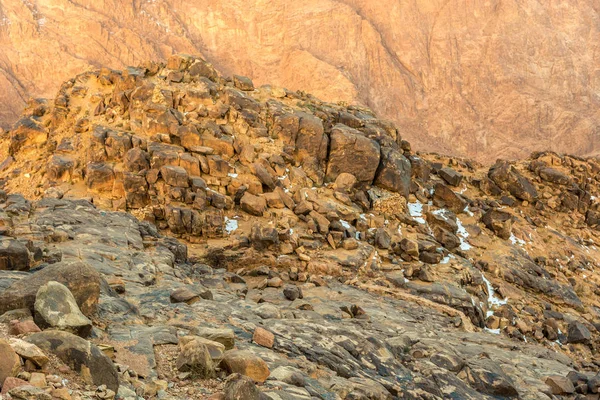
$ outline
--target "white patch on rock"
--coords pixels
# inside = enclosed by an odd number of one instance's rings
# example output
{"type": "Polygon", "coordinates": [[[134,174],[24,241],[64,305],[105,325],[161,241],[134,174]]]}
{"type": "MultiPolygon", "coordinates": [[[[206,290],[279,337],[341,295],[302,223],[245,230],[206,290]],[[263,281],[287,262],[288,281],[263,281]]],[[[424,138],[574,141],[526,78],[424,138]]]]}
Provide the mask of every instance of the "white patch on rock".
{"type": "Polygon", "coordinates": [[[513,245],[518,245],[523,246],[527,243],[523,240],[518,238],[511,232],[511,237],[510,235],[509,239],[513,245]]]}
{"type": "Polygon", "coordinates": [[[422,213],[423,211],[423,204],[419,201],[418,200],[414,203],[408,203],[407,205],[409,213],[410,216],[414,218],[417,222],[421,224],[425,224],[426,222],[424,218],[422,213]]]}
{"type": "Polygon", "coordinates": [[[487,301],[488,305],[488,310],[486,314],[486,318],[490,317],[494,313],[490,309],[493,307],[498,307],[507,304],[507,299],[500,299],[496,297],[495,291],[489,280],[485,276],[482,271],[482,278],[488,290],[488,297],[487,301]]]}
{"type": "Polygon", "coordinates": [[[458,228],[457,232],[460,242],[460,249],[464,251],[468,251],[468,250],[472,249],[472,247],[467,241],[468,236],[469,238],[469,234],[462,224],[462,223],[458,217],[457,218],[457,224],[458,228]]]}
{"type": "Polygon", "coordinates": [[[225,230],[227,234],[231,234],[233,232],[238,229],[238,221],[234,219],[230,219],[226,217],[225,220],[225,230]]]}

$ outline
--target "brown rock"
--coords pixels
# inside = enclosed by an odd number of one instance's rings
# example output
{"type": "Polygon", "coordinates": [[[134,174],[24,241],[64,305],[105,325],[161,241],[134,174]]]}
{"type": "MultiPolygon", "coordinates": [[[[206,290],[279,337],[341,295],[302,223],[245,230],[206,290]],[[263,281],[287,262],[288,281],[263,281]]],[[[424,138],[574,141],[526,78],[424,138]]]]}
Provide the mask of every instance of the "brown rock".
{"type": "Polygon", "coordinates": [[[261,398],[260,392],[253,381],[249,378],[237,373],[229,376],[226,381],[222,400],[260,400],[261,398]]]}
{"type": "Polygon", "coordinates": [[[512,195],[521,200],[525,200],[530,202],[534,200],[538,197],[537,191],[530,181],[518,172],[511,164],[506,161],[501,161],[489,168],[488,176],[502,189],[509,191],[512,195]]]}
{"type": "Polygon", "coordinates": [[[91,332],[92,326],[92,322],[81,312],[73,295],[65,285],[55,281],[50,281],[40,287],[36,295],[34,306],[35,313],[34,317],[37,324],[44,328],[63,330],[71,332],[83,337],[87,337],[91,332]]]}
{"type": "Polygon", "coordinates": [[[29,384],[35,387],[41,388],[45,388],[47,385],[46,378],[45,374],[37,372],[32,372],[29,380],[29,384]]]}
{"type": "Polygon", "coordinates": [[[462,213],[467,205],[467,203],[460,195],[456,193],[446,185],[439,182],[435,184],[434,189],[433,203],[439,207],[443,207],[447,208],[455,213],[462,213]]]}
{"type": "Polygon", "coordinates": [[[5,395],[7,395],[10,390],[23,386],[29,385],[30,384],[26,381],[15,377],[10,376],[12,377],[7,377],[2,385],[2,390],[0,394],[5,395]]]}
{"type": "Polygon", "coordinates": [[[278,192],[269,192],[269,193],[265,193],[261,196],[266,199],[267,205],[270,208],[275,208],[280,209],[285,208],[285,205],[278,192]]]}
{"type": "Polygon", "coordinates": [[[339,174],[344,172],[354,175],[359,183],[370,185],[373,181],[379,164],[380,156],[380,147],[377,142],[366,137],[359,131],[342,125],[334,126],[330,135],[329,159],[327,167],[326,179],[330,181],[335,181],[339,174]]]}
{"type": "Polygon", "coordinates": [[[163,166],[160,170],[160,174],[167,184],[176,187],[189,187],[189,177],[188,173],[184,168],[176,166],[163,166]]]}
{"type": "Polygon", "coordinates": [[[333,187],[334,190],[350,194],[357,182],[356,177],[350,173],[342,172],[336,178],[333,187]]]}
{"type": "Polygon", "coordinates": [[[20,241],[8,238],[3,238],[0,242],[0,270],[10,270],[25,271],[29,270],[30,264],[30,255],[26,246],[20,241]]]}
{"type": "Polygon", "coordinates": [[[16,377],[21,367],[21,362],[19,357],[7,341],[0,339],[0,385],[7,377],[16,377]]]}
{"type": "Polygon", "coordinates": [[[385,147],[381,149],[381,165],[377,173],[377,176],[374,183],[376,185],[393,192],[397,192],[406,198],[408,198],[410,191],[410,181],[412,173],[410,161],[398,151],[390,148],[385,147]]]}
{"type": "Polygon", "coordinates": [[[201,378],[209,378],[214,376],[214,364],[207,346],[203,343],[193,340],[191,340],[181,345],[181,351],[177,359],[176,364],[178,370],[184,372],[189,372],[201,378]]]}
{"type": "Polygon", "coordinates": [[[25,340],[34,344],[42,349],[53,353],[74,370],[82,374],[84,379],[89,378],[90,382],[98,386],[105,385],[111,390],[117,392],[119,386],[118,375],[115,367],[111,360],[96,346],[86,340],[67,332],[50,330],[33,334],[25,340]]]}
{"type": "Polygon", "coordinates": [[[253,342],[261,346],[268,348],[273,348],[275,338],[274,334],[260,327],[256,327],[253,336],[253,342]]]}
{"type": "Polygon", "coordinates": [[[170,295],[170,299],[171,303],[185,303],[190,305],[195,303],[201,299],[200,294],[193,291],[188,288],[180,288],[173,291],[170,295]]]}
{"type": "Polygon", "coordinates": [[[238,373],[247,376],[257,382],[262,383],[267,379],[270,373],[267,364],[258,356],[247,350],[231,350],[226,352],[221,365],[226,369],[228,373],[238,373]]]}
{"type": "Polygon", "coordinates": [[[539,171],[539,175],[543,180],[557,184],[562,185],[567,185],[571,183],[571,178],[567,175],[555,169],[547,167],[548,168],[543,168],[539,171]]]}
{"type": "Polygon", "coordinates": [[[95,191],[100,192],[112,191],[115,178],[115,175],[113,169],[110,165],[103,163],[91,163],[87,165],[85,174],[87,187],[91,190],[95,191]]]}
{"type": "Polygon", "coordinates": [[[450,185],[455,187],[459,186],[462,181],[463,177],[463,175],[449,167],[444,167],[444,168],[439,169],[438,174],[444,181],[450,185]]]}
{"type": "Polygon", "coordinates": [[[260,216],[266,211],[267,206],[267,202],[264,197],[260,196],[255,196],[246,191],[240,201],[240,205],[243,210],[251,215],[260,216]]]}
{"type": "Polygon", "coordinates": [[[235,75],[233,77],[234,86],[239,89],[241,90],[248,91],[253,91],[254,89],[254,85],[251,79],[247,77],[243,76],[235,75]]]}
{"type": "Polygon", "coordinates": [[[553,394],[558,395],[568,395],[574,393],[575,389],[571,380],[566,377],[561,376],[557,375],[553,375],[545,378],[545,383],[550,387],[553,394]]]}
{"type": "Polygon", "coordinates": [[[40,332],[41,330],[35,323],[33,320],[28,319],[23,321],[15,320],[10,321],[9,326],[9,334],[16,336],[31,333],[40,332]]]}
{"type": "Polygon", "coordinates": [[[512,226],[513,218],[511,214],[507,212],[501,210],[493,209],[489,209],[482,217],[482,222],[491,230],[498,236],[506,240],[511,236],[512,230],[512,226]]]}
{"type": "Polygon", "coordinates": [[[20,339],[12,338],[9,342],[14,351],[21,357],[26,360],[28,360],[37,366],[37,367],[42,368],[48,363],[49,359],[43,351],[33,344],[32,344],[20,339]]]}

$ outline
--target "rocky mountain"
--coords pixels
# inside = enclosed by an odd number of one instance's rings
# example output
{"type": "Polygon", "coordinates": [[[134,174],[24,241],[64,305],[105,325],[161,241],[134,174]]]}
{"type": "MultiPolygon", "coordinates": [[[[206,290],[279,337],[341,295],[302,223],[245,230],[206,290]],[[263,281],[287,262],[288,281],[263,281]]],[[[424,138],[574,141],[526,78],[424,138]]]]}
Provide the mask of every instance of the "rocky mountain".
{"type": "Polygon", "coordinates": [[[305,90],[327,101],[339,101],[367,106],[382,116],[395,122],[404,136],[419,149],[474,158],[489,165],[497,158],[524,158],[536,149],[581,155],[598,153],[599,89],[599,12],[596,0],[583,0],[575,3],[543,1],[465,1],[431,0],[422,1],[316,0],[301,2],[286,0],[262,1],[233,0],[225,1],[152,0],[91,2],[84,0],[70,1],[0,0],[0,121],[6,129],[17,119],[29,97],[52,97],[59,84],[82,71],[103,66],[121,68],[148,60],[163,60],[175,52],[201,54],[226,75],[237,73],[251,77],[258,84],[273,84],[293,90],[305,90]]]}
{"type": "Polygon", "coordinates": [[[1,138],[0,251],[0,390],[16,399],[335,399],[599,399],[600,385],[598,343],[600,328],[598,275],[600,210],[600,161],[543,151],[519,162],[498,161],[490,167],[469,160],[415,152],[396,126],[365,108],[325,102],[313,96],[270,86],[257,87],[247,76],[222,77],[211,64],[198,57],[174,55],[165,63],[148,62],[120,71],[104,68],[80,74],[64,83],[53,100],[34,100],[11,130],[1,138]]]}

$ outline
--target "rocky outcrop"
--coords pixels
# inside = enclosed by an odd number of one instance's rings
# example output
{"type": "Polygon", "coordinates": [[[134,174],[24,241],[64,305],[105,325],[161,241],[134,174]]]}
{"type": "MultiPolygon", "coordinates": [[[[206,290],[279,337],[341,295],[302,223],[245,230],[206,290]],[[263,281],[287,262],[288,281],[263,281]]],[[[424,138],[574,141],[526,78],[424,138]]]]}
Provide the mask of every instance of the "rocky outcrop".
{"type": "MultiPolygon", "coordinates": [[[[597,5],[594,0],[584,0],[567,9],[531,1],[498,5],[481,0],[473,2],[465,11],[462,2],[344,0],[340,2],[319,0],[309,6],[289,0],[253,3],[241,0],[195,2],[164,0],[135,3],[116,1],[109,7],[99,7],[91,1],[62,4],[31,4],[17,0],[3,0],[0,4],[0,43],[3,49],[0,74],[0,119],[6,127],[17,120],[29,97],[50,97],[63,81],[84,70],[105,64],[117,69],[149,60],[165,59],[174,53],[202,54],[226,74],[250,75],[256,84],[243,84],[235,77],[236,88],[244,91],[267,83],[295,90],[307,90],[327,100],[370,105],[378,114],[395,121],[405,136],[421,148],[493,162],[497,158],[527,157],[533,150],[551,150],[588,154],[598,151],[593,127],[598,125],[597,78],[598,50],[597,5]],[[457,33],[457,23],[464,27],[457,33]]],[[[197,65],[195,74],[210,77],[210,72],[197,65]]],[[[180,82],[184,77],[175,72],[171,78],[180,82]]],[[[196,101],[205,101],[199,92],[196,101]]]]}
{"type": "Polygon", "coordinates": [[[152,63],[122,71],[103,69],[80,75],[65,85],[53,102],[37,102],[25,115],[47,130],[47,141],[27,141],[9,134],[0,139],[0,148],[10,152],[0,176],[0,230],[8,249],[0,276],[0,339],[6,336],[18,357],[18,368],[5,386],[11,390],[71,391],[82,399],[154,397],[179,399],[242,395],[278,398],[504,398],[543,399],[564,388],[582,395],[596,388],[597,309],[600,209],[600,165],[596,159],[539,152],[520,162],[499,161],[490,169],[473,161],[431,154],[416,154],[394,126],[364,108],[323,102],[307,94],[256,86],[246,77],[223,78],[205,60],[177,54],[165,64],[152,63]],[[39,352],[24,348],[14,337],[39,338],[39,352]],[[88,340],[49,328],[65,329],[87,335],[88,340]]]}

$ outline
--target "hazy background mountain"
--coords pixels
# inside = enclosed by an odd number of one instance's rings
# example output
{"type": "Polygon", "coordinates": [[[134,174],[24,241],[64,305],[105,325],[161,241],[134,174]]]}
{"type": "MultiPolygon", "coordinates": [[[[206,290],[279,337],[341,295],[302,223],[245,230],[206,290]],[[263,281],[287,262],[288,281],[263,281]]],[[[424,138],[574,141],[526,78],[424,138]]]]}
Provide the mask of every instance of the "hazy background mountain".
{"type": "Polygon", "coordinates": [[[308,0],[300,2],[289,0],[209,0],[200,2],[189,0],[95,0],[0,0],[0,121],[5,127],[14,122],[29,96],[52,97],[62,81],[92,66],[109,65],[119,68],[149,59],[163,59],[175,52],[202,54],[224,74],[241,73],[253,78],[256,84],[272,83],[296,90],[305,90],[325,99],[367,104],[383,117],[394,120],[417,148],[473,157],[485,162],[500,157],[521,157],[538,148],[585,155],[599,150],[600,88],[600,7],[595,0],[570,1],[396,0],[308,0]]]}

